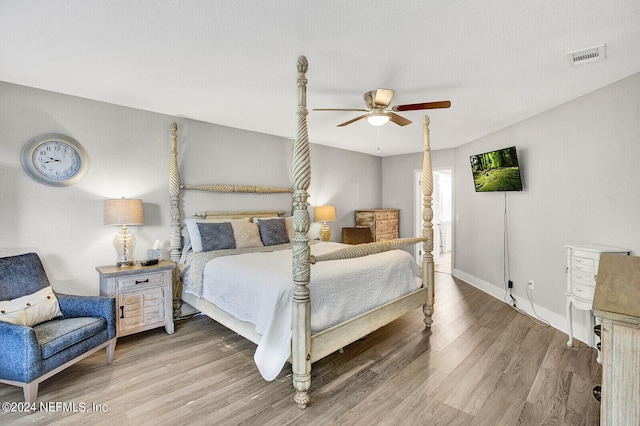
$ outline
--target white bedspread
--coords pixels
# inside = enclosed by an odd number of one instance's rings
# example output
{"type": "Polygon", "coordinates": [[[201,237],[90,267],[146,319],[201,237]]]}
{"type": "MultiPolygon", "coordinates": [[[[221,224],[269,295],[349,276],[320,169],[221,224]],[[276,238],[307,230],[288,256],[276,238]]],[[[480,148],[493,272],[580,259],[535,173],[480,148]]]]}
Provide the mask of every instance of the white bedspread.
{"type": "MultiPolygon", "coordinates": [[[[202,297],[239,319],[253,323],[261,337],[254,359],[262,376],[267,380],[273,380],[281,371],[291,352],[292,296],[293,287],[291,249],[271,252],[251,253],[220,257],[210,260],[204,268],[204,283],[202,297]]],[[[313,333],[326,329],[417,289],[421,286],[420,272],[412,256],[404,250],[394,250],[356,259],[320,262],[311,266],[311,324],[313,333]]],[[[338,243],[320,243],[311,245],[312,254],[320,254],[333,251],[346,246],[338,243]]]]}

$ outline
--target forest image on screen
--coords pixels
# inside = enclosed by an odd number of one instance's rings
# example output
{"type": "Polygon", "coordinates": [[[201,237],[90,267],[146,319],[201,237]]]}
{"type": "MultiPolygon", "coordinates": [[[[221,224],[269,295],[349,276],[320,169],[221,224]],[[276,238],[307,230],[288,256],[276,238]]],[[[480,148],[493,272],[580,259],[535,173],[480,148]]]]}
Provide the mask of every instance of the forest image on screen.
{"type": "Polygon", "coordinates": [[[472,155],[470,158],[475,188],[476,192],[511,191],[521,191],[522,187],[517,156],[516,151],[516,147],[512,147],[476,155],[472,155]]]}

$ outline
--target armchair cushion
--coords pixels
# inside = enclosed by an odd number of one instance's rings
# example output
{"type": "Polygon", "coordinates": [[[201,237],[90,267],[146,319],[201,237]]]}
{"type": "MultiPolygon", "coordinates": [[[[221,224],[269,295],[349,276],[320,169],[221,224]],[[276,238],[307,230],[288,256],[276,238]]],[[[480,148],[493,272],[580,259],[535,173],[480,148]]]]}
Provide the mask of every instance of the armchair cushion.
{"type": "Polygon", "coordinates": [[[99,296],[82,296],[61,294],[57,294],[58,302],[64,318],[83,317],[103,317],[107,322],[108,339],[116,338],[116,314],[115,299],[111,297],[99,296]]]}
{"type": "MultiPolygon", "coordinates": [[[[65,349],[70,347],[106,330],[106,320],[101,317],[80,317],[60,320],[54,320],[43,323],[33,327],[41,350],[41,357],[44,360],[65,349]]],[[[88,347],[84,350],[78,349],[81,354],[92,347],[88,347]]]]}
{"type": "Polygon", "coordinates": [[[14,299],[6,301],[0,301],[0,321],[29,326],[33,326],[60,316],[62,316],[56,296],[50,286],[48,286],[34,293],[14,299]]]}

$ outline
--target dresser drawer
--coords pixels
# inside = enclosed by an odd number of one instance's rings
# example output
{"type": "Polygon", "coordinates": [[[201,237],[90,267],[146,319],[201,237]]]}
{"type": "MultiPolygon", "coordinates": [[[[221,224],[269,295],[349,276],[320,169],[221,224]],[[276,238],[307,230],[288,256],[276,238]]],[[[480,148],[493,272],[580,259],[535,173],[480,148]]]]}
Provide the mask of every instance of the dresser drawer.
{"type": "Polygon", "coordinates": [[[571,265],[572,269],[587,272],[591,272],[591,273],[595,272],[596,260],[595,259],[572,256],[571,265]]]}
{"type": "Polygon", "coordinates": [[[573,249],[571,253],[573,257],[581,258],[586,259],[599,259],[601,253],[599,252],[588,251],[588,250],[573,249]]]}
{"type": "Polygon", "coordinates": [[[139,274],[127,276],[120,277],[116,278],[116,286],[118,291],[135,289],[140,288],[144,288],[156,286],[162,286],[164,283],[164,273],[150,273],[148,274],[139,274]]]}
{"type": "Polygon", "coordinates": [[[376,211],[375,214],[375,220],[392,219],[397,219],[398,217],[398,212],[396,211],[376,211]]]}
{"type": "Polygon", "coordinates": [[[389,219],[387,220],[377,220],[375,229],[377,233],[383,234],[390,233],[396,233],[398,230],[398,225],[397,220],[393,219],[389,219]]]}
{"type": "Polygon", "coordinates": [[[577,285],[581,285],[586,286],[595,287],[596,282],[596,278],[593,272],[585,272],[573,270],[571,271],[572,277],[572,284],[577,285]]]}
{"type": "Polygon", "coordinates": [[[577,297],[583,299],[592,301],[595,293],[595,286],[587,286],[578,284],[574,284],[572,290],[572,294],[577,297]]]}

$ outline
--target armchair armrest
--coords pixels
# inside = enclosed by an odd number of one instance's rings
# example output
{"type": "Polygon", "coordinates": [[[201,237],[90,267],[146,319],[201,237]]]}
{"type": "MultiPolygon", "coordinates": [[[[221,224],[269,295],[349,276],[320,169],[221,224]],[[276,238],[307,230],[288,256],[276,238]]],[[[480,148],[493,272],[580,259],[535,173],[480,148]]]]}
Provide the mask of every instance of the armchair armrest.
{"type": "Polygon", "coordinates": [[[11,380],[28,383],[39,376],[42,368],[42,363],[40,353],[40,347],[37,340],[35,332],[31,327],[4,322],[0,321],[0,379],[11,380]]]}
{"type": "Polygon", "coordinates": [[[65,318],[88,316],[97,317],[104,317],[107,322],[107,327],[109,335],[109,339],[116,337],[116,316],[115,299],[111,297],[97,296],[81,296],[56,293],[60,308],[65,318]]]}

